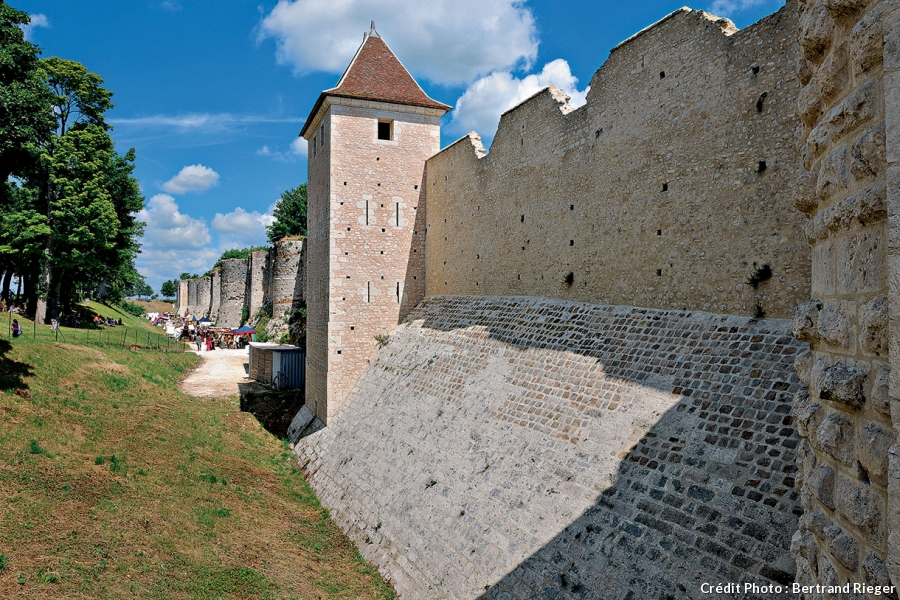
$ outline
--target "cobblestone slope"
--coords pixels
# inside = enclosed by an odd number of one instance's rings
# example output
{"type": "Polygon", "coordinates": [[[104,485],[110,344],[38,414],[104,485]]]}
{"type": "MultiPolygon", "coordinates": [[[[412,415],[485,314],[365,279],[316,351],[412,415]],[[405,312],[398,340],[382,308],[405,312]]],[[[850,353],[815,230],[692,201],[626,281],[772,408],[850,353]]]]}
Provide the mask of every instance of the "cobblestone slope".
{"type": "Polygon", "coordinates": [[[295,448],[317,494],[367,557],[377,562],[404,598],[474,597],[521,598],[542,591],[569,591],[573,597],[698,597],[700,582],[754,581],[764,583],[793,581],[789,544],[800,514],[794,482],[797,435],[790,415],[792,398],[801,385],[792,369],[794,358],[806,345],[791,338],[787,322],[689,312],[603,306],[537,298],[448,296],[430,298],[390,335],[330,426],[300,441],[295,448]]]}

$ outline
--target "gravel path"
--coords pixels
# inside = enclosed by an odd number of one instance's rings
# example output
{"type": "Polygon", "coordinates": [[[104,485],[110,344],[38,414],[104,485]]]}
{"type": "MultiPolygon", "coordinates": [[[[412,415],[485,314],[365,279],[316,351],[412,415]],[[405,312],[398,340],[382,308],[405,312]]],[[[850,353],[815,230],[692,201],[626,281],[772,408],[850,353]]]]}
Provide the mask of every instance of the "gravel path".
{"type": "Polygon", "coordinates": [[[197,352],[203,360],[200,366],[191,373],[179,386],[182,391],[188,394],[199,397],[215,397],[230,396],[238,394],[237,384],[247,381],[247,374],[245,366],[248,362],[249,357],[247,348],[240,350],[220,350],[197,352]]]}

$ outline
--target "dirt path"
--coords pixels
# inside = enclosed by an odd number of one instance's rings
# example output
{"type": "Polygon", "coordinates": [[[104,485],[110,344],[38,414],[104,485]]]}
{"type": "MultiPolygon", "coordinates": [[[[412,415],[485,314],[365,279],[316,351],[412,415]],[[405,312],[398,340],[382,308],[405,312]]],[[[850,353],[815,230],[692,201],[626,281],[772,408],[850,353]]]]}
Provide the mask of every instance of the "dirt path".
{"type": "Polygon", "coordinates": [[[248,361],[248,349],[239,350],[222,350],[206,351],[198,353],[203,359],[203,363],[184,380],[179,386],[182,391],[188,394],[199,397],[216,397],[238,395],[238,384],[246,381],[247,374],[244,366],[248,361]]]}

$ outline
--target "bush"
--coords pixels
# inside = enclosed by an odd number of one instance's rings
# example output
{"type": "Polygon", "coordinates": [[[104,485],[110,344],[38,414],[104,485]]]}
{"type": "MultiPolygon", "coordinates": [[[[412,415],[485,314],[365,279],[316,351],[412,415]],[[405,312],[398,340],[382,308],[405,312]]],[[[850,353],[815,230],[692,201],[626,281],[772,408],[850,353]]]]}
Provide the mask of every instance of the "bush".
{"type": "Polygon", "coordinates": [[[135,303],[125,301],[121,304],[121,308],[131,315],[139,317],[143,315],[145,311],[143,307],[135,303]]]}

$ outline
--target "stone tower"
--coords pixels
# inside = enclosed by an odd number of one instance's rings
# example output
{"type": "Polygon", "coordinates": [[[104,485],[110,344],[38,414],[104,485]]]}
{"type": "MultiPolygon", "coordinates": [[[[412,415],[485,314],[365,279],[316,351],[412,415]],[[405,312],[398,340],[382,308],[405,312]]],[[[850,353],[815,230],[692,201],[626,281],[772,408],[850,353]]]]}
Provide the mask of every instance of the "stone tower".
{"type": "Polygon", "coordinates": [[[383,339],[424,296],[424,164],[440,147],[440,118],[451,108],[428,97],[374,29],[374,23],[336,86],[321,93],[300,134],[308,143],[307,371],[306,404],[324,424],[328,424],[383,339]]]}

